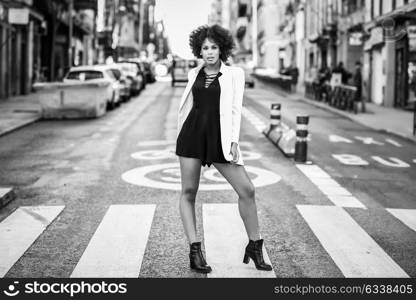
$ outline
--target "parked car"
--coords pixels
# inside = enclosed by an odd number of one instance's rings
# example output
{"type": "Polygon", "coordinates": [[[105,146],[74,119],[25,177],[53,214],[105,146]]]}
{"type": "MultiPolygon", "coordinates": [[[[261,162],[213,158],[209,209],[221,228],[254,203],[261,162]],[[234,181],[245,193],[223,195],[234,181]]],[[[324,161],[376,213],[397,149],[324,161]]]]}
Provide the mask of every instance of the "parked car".
{"type": "Polygon", "coordinates": [[[233,58],[229,58],[226,63],[226,65],[231,66],[235,66],[239,67],[243,69],[245,74],[245,85],[251,88],[254,88],[255,86],[255,81],[252,75],[252,70],[247,67],[246,66],[246,65],[241,63],[237,64],[234,63],[232,59],[233,58]]]}
{"type": "Polygon", "coordinates": [[[109,67],[112,72],[114,76],[119,82],[121,86],[120,92],[120,96],[123,101],[126,101],[130,99],[132,93],[131,89],[132,85],[132,78],[129,78],[126,73],[122,68],[120,65],[114,64],[109,66],[109,67]]]}
{"type": "Polygon", "coordinates": [[[144,88],[145,90],[146,83],[145,76],[140,64],[138,62],[129,60],[121,60],[117,62],[117,65],[119,65],[123,71],[127,73],[127,77],[129,77],[132,81],[132,90],[134,95],[138,95],[144,88]]]}
{"type": "Polygon", "coordinates": [[[188,80],[188,74],[189,70],[197,66],[198,62],[196,59],[189,60],[187,59],[174,59],[172,63],[172,67],[171,72],[172,80],[171,84],[173,88],[177,82],[187,82],[188,80]]]}
{"type": "Polygon", "coordinates": [[[108,108],[114,108],[121,100],[120,96],[122,87],[118,80],[116,79],[111,70],[107,65],[92,65],[90,66],[86,66],[72,67],[69,71],[64,78],[64,83],[72,83],[90,81],[108,81],[112,83],[108,85],[106,95],[108,108]]]}
{"type": "Polygon", "coordinates": [[[255,86],[255,81],[252,75],[252,72],[248,69],[247,68],[243,68],[243,69],[245,73],[245,85],[251,88],[254,88],[255,86]]]}

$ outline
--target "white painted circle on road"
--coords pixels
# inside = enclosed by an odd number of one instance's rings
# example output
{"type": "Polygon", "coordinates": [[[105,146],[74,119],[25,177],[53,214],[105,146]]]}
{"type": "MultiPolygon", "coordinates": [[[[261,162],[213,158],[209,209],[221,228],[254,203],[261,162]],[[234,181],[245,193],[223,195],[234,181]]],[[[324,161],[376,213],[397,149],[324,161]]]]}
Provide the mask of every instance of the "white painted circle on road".
{"type": "MultiPolygon", "coordinates": [[[[137,143],[137,146],[143,147],[154,146],[164,146],[174,144],[176,144],[176,140],[151,140],[147,141],[141,141],[137,143]]],[[[241,146],[248,147],[252,147],[254,143],[242,141],[238,143],[241,146]]]]}
{"type": "MultiPolygon", "coordinates": [[[[180,168],[179,163],[169,163],[165,164],[146,166],[134,169],[126,172],[122,175],[122,179],[127,182],[135,185],[154,188],[181,191],[180,174],[180,168]]],[[[255,187],[260,187],[274,184],[280,181],[281,177],[275,173],[267,170],[250,166],[244,166],[247,172],[250,176],[255,187]]],[[[211,191],[216,190],[232,190],[231,186],[228,182],[218,183],[219,179],[213,170],[203,172],[201,179],[207,179],[200,182],[199,190],[211,191]],[[202,183],[207,181],[205,180],[211,180],[214,183],[202,183]]]]}
{"type": "MultiPolygon", "coordinates": [[[[166,149],[162,150],[148,150],[136,152],[132,154],[131,155],[132,158],[139,160],[152,160],[171,159],[176,157],[175,151],[176,151],[175,147],[167,147],[166,149]]],[[[246,161],[251,160],[257,160],[261,158],[261,154],[254,152],[246,151],[242,151],[243,155],[243,159],[246,161]]]]}
{"type": "Polygon", "coordinates": [[[164,159],[173,158],[175,154],[171,152],[164,150],[151,150],[147,151],[143,151],[137,152],[132,154],[131,157],[138,160],[157,160],[164,159]]]}
{"type": "Polygon", "coordinates": [[[227,182],[225,178],[217,171],[219,170],[213,169],[212,170],[208,170],[204,172],[204,177],[209,180],[211,181],[218,182],[227,182]]]}

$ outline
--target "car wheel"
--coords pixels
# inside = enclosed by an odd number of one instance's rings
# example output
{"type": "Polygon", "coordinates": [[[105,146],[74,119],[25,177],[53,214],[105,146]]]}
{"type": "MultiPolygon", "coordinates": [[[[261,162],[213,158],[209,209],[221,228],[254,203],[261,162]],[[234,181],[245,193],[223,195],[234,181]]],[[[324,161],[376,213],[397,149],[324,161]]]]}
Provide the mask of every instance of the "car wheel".
{"type": "Polygon", "coordinates": [[[114,109],[115,105],[115,92],[113,91],[112,97],[110,101],[109,103],[108,101],[107,109],[111,110],[114,109]]]}

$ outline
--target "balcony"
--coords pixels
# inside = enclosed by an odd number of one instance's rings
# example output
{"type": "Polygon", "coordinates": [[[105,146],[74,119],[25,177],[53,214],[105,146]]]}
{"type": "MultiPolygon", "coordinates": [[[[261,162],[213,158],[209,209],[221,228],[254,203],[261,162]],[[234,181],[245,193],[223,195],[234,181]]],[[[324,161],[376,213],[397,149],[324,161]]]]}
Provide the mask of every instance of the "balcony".
{"type": "Polygon", "coordinates": [[[74,9],[77,10],[84,10],[91,9],[95,11],[97,10],[97,0],[74,0],[74,9]]]}

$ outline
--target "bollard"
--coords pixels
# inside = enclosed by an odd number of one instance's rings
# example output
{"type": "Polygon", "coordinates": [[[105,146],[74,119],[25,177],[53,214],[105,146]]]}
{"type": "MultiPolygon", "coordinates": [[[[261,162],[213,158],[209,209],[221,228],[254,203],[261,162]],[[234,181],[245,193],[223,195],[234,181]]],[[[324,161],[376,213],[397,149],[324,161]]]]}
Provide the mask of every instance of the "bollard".
{"type": "Polygon", "coordinates": [[[295,151],[294,160],[297,162],[305,163],[307,160],[307,144],[308,130],[309,116],[297,116],[297,120],[296,137],[295,151]]]}
{"type": "Polygon", "coordinates": [[[265,128],[263,132],[266,136],[270,138],[270,134],[274,133],[275,132],[280,132],[281,126],[281,104],[277,103],[271,105],[270,120],[270,126],[265,128]]]}
{"type": "Polygon", "coordinates": [[[270,130],[274,130],[276,127],[280,127],[281,125],[281,104],[273,104],[271,105],[270,126],[270,130]]]}
{"type": "Polygon", "coordinates": [[[263,133],[272,143],[277,144],[280,139],[282,135],[282,131],[281,114],[280,110],[281,108],[281,104],[277,103],[271,105],[270,122],[270,126],[265,128],[263,131],[263,133]]]}
{"type": "Polygon", "coordinates": [[[273,103],[270,112],[270,124],[269,133],[277,128],[281,126],[281,120],[282,116],[281,115],[280,110],[282,107],[283,106],[279,103],[273,103]]]}

